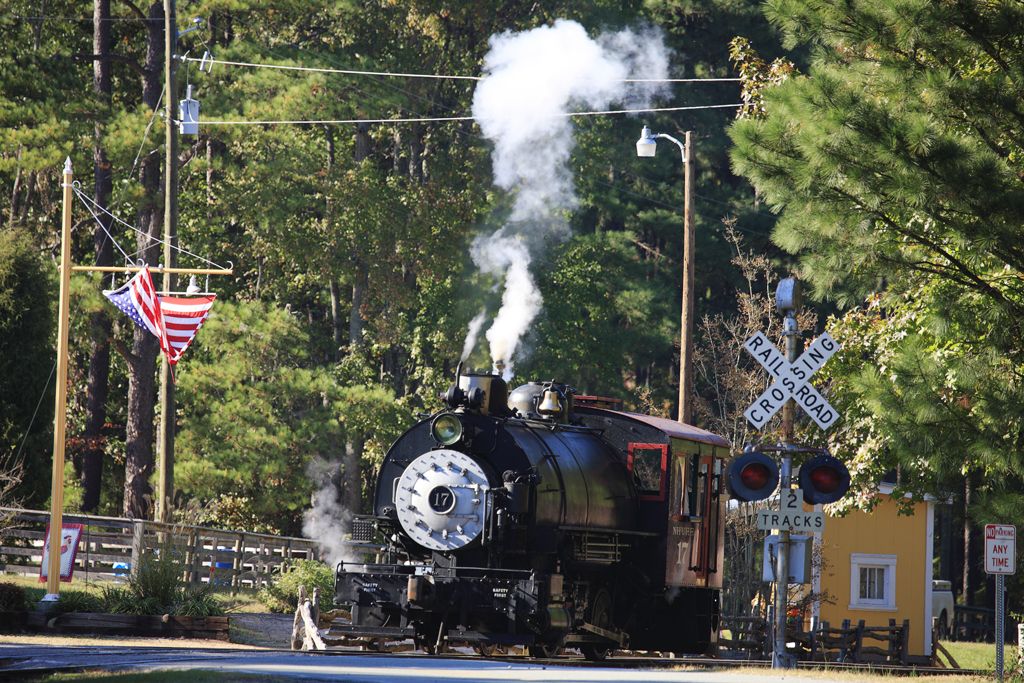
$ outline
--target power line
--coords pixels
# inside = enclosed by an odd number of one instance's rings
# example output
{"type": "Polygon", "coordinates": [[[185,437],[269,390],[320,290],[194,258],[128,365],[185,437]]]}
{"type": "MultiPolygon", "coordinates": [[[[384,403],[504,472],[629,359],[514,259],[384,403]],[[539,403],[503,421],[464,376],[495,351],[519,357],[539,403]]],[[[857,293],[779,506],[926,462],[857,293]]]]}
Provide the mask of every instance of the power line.
{"type": "MultiPolygon", "coordinates": [[[[92,16],[86,17],[60,16],[42,15],[0,15],[0,19],[5,20],[14,20],[37,21],[45,22],[50,21],[79,22],[92,22],[96,19],[92,16]]],[[[163,16],[155,18],[145,17],[123,16],[116,17],[106,17],[101,20],[104,21],[112,22],[119,21],[154,22],[165,23],[163,16]]]]}
{"type": "MultiPolygon", "coordinates": [[[[650,204],[673,210],[679,210],[677,205],[662,201],[651,195],[641,193],[627,186],[609,182],[593,177],[590,182],[631,195],[650,204]]],[[[388,81],[384,81],[380,84],[395,93],[404,95],[410,98],[424,102],[429,108],[433,108],[436,103],[435,99],[407,89],[388,81]]],[[[455,134],[482,143],[485,139],[478,133],[460,128],[454,128],[455,134]]],[[[694,196],[700,199],[732,208],[731,204],[695,192],[694,196]]],[[[380,96],[378,92],[371,92],[353,85],[347,87],[368,97],[380,96]]],[[[736,229],[745,232],[759,236],[762,233],[736,225],[736,229]]],[[[335,61],[327,56],[326,61],[330,62],[335,61]]],[[[727,79],[711,79],[715,80],[729,80],[727,79]]],[[[633,175],[634,180],[638,179],[633,175]]]]}
{"type": "MultiPolygon", "coordinates": [[[[386,77],[396,77],[451,80],[469,80],[476,81],[485,80],[485,76],[450,75],[360,70],[348,69],[253,63],[213,59],[205,59],[206,64],[222,64],[222,65],[295,71],[386,77]]],[[[711,82],[739,82],[741,78],[702,78],[680,79],[667,78],[647,79],[634,78],[636,79],[616,79],[617,82],[636,83],[688,83],[711,82]]],[[[184,56],[180,58],[184,62],[192,62],[203,63],[204,59],[184,56]]]]}
{"type": "MultiPolygon", "coordinates": [[[[405,123],[425,123],[475,121],[481,117],[469,115],[464,116],[401,118],[312,120],[220,120],[198,121],[199,125],[262,125],[285,124],[313,124],[317,125],[336,124],[382,124],[405,123]]],[[[741,103],[735,104],[703,105],[676,107],[626,109],[573,112],[553,115],[546,118],[555,118],[643,113],[669,112],[742,107],[741,103]]]]}
{"type": "MultiPolygon", "coordinates": [[[[76,195],[89,209],[92,214],[92,206],[110,217],[115,221],[158,244],[166,244],[164,240],[159,239],[145,231],[138,228],[126,222],[115,215],[83,193],[78,186],[78,181],[75,181],[72,187],[76,195]]],[[[171,244],[169,247],[179,252],[191,256],[219,269],[225,269],[221,265],[183,248],[177,245],[171,244]]],[[[123,249],[118,244],[118,249],[128,258],[123,249]]],[[[107,235],[113,240],[115,239],[107,231],[107,235]]]]}
{"type": "MultiPolygon", "coordinates": [[[[479,80],[483,78],[476,76],[428,74],[354,70],[344,69],[265,64],[211,59],[206,59],[205,64],[223,64],[223,65],[307,72],[332,73],[352,75],[437,79],[470,80],[479,80]]],[[[202,62],[202,58],[182,57],[182,62],[202,62]]]]}

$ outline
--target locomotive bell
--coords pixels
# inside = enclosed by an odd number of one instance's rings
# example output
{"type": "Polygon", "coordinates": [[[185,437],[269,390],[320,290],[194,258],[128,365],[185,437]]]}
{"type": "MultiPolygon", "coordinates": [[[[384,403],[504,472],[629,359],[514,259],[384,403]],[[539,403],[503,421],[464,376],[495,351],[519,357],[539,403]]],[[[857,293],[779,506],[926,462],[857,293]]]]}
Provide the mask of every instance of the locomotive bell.
{"type": "Polygon", "coordinates": [[[554,416],[559,415],[562,411],[562,405],[559,399],[559,391],[552,389],[544,391],[542,400],[538,407],[538,412],[542,415],[554,416]]]}

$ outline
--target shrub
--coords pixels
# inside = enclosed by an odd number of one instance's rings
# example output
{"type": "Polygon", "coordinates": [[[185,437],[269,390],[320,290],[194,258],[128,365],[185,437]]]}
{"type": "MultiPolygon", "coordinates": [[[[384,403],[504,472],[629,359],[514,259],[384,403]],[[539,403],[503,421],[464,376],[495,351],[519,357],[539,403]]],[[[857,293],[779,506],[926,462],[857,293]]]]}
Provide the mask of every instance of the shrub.
{"type": "Polygon", "coordinates": [[[155,603],[158,607],[153,613],[167,612],[175,602],[184,568],[180,559],[182,553],[170,542],[165,542],[154,553],[144,553],[135,569],[129,576],[126,584],[129,591],[140,601],[144,600],[151,605],[155,603]]]}
{"type": "Polygon", "coordinates": [[[22,587],[12,583],[0,583],[0,612],[13,612],[28,610],[28,604],[25,591],[22,587]]]}
{"type": "Polygon", "coordinates": [[[78,612],[99,612],[104,611],[103,602],[100,597],[88,592],[75,590],[62,590],[60,593],[60,598],[56,605],[56,610],[61,613],[78,612]]]}
{"type": "Polygon", "coordinates": [[[137,600],[127,588],[122,586],[106,586],[102,587],[101,600],[103,611],[116,614],[129,614],[133,613],[134,606],[137,600]]]}
{"type": "Polygon", "coordinates": [[[223,615],[225,611],[223,607],[213,594],[212,586],[208,584],[185,587],[180,591],[175,606],[175,614],[185,616],[202,617],[223,615]]]}
{"type": "Polygon", "coordinates": [[[299,587],[304,585],[311,596],[314,589],[319,588],[321,597],[330,600],[334,589],[334,574],[332,568],[326,564],[315,560],[298,560],[293,562],[268,586],[260,590],[259,597],[270,611],[285,613],[292,611],[297,607],[299,587]]]}

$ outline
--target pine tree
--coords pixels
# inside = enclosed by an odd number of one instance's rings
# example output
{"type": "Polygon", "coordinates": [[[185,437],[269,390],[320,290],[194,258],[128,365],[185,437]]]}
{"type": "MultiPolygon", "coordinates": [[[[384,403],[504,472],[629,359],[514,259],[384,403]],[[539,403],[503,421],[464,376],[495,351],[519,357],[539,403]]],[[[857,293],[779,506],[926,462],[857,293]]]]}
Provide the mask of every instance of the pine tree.
{"type": "Polygon", "coordinates": [[[1019,3],[941,2],[882,0],[836,3],[777,0],[768,4],[769,18],[785,31],[789,45],[813,44],[815,57],[806,77],[795,77],[765,92],[766,117],[739,121],[732,129],[734,165],[780,215],[775,241],[801,258],[801,274],[819,294],[856,307],[872,292],[869,306],[848,313],[837,325],[847,349],[828,372],[836,379],[846,422],[832,440],[836,449],[874,474],[899,465],[902,486],[919,493],[942,488],[959,490],[964,474],[982,471],[988,484],[979,516],[1019,506],[1024,438],[1024,336],[1024,250],[1021,239],[1024,220],[1024,104],[1019,96],[1024,77],[1024,8],[1019,3]]]}

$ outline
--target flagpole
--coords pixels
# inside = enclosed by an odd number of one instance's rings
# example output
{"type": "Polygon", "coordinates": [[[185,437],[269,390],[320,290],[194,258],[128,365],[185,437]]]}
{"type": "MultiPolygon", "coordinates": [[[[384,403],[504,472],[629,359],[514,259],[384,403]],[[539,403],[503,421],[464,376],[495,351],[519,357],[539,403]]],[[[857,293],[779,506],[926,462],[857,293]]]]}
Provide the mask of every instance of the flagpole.
{"type": "MultiPolygon", "coordinates": [[[[171,269],[175,266],[174,242],[176,238],[177,216],[178,150],[177,124],[171,114],[176,103],[176,66],[175,53],[178,36],[176,21],[176,0],[164,0],[165,20],[165,101],[168,114],[165,121],[166,152],[165,163],[164,266],[163,291],[171,291],[174,287],[174,274],[171,269]]],[[[170,522],[173,493],[174,449],[176,420],[174,383],[169,358],[163,357],[161,362],[159,395],[161,420],[158,434],[157,521],[170,522]]]]}
{"type": "Polygon", "coordinates": [[[60,581],[62,517],[63,511],[67,380],[71,259],[72,193],[73,172],[70,157],[67,157],[63,171],[63,200],[57,346],[57,360],[51,490],[51,505],[48,558],[43,559],[48,563],[47,592],[42,601],[50,602],[59,600],[60,581]]]}
{"type": "MultiPolygon", "coordinates": [[[[60,600],[61,538],[63,521],[67,383],[68,379],[68,357],[70,305],[70,278],[72,272],[135,272],[142,270],[142,266],[113,267],[107,266],[74,266],[71,261],[71,242],[73,195],[73,171],[71,159],[67,157],[63,171],[63,181],[60,272],[56,361],[57,359],[51,483],[51,505],[47,555],[41,559],[47,569],[47,591],[42,599],[42,603],[52,603],[60,600]]],[[[185,268],[165,267],[161,268],[150,268],[151,272],[187,275],[234,275],[233,268],[185,268]]]]}

